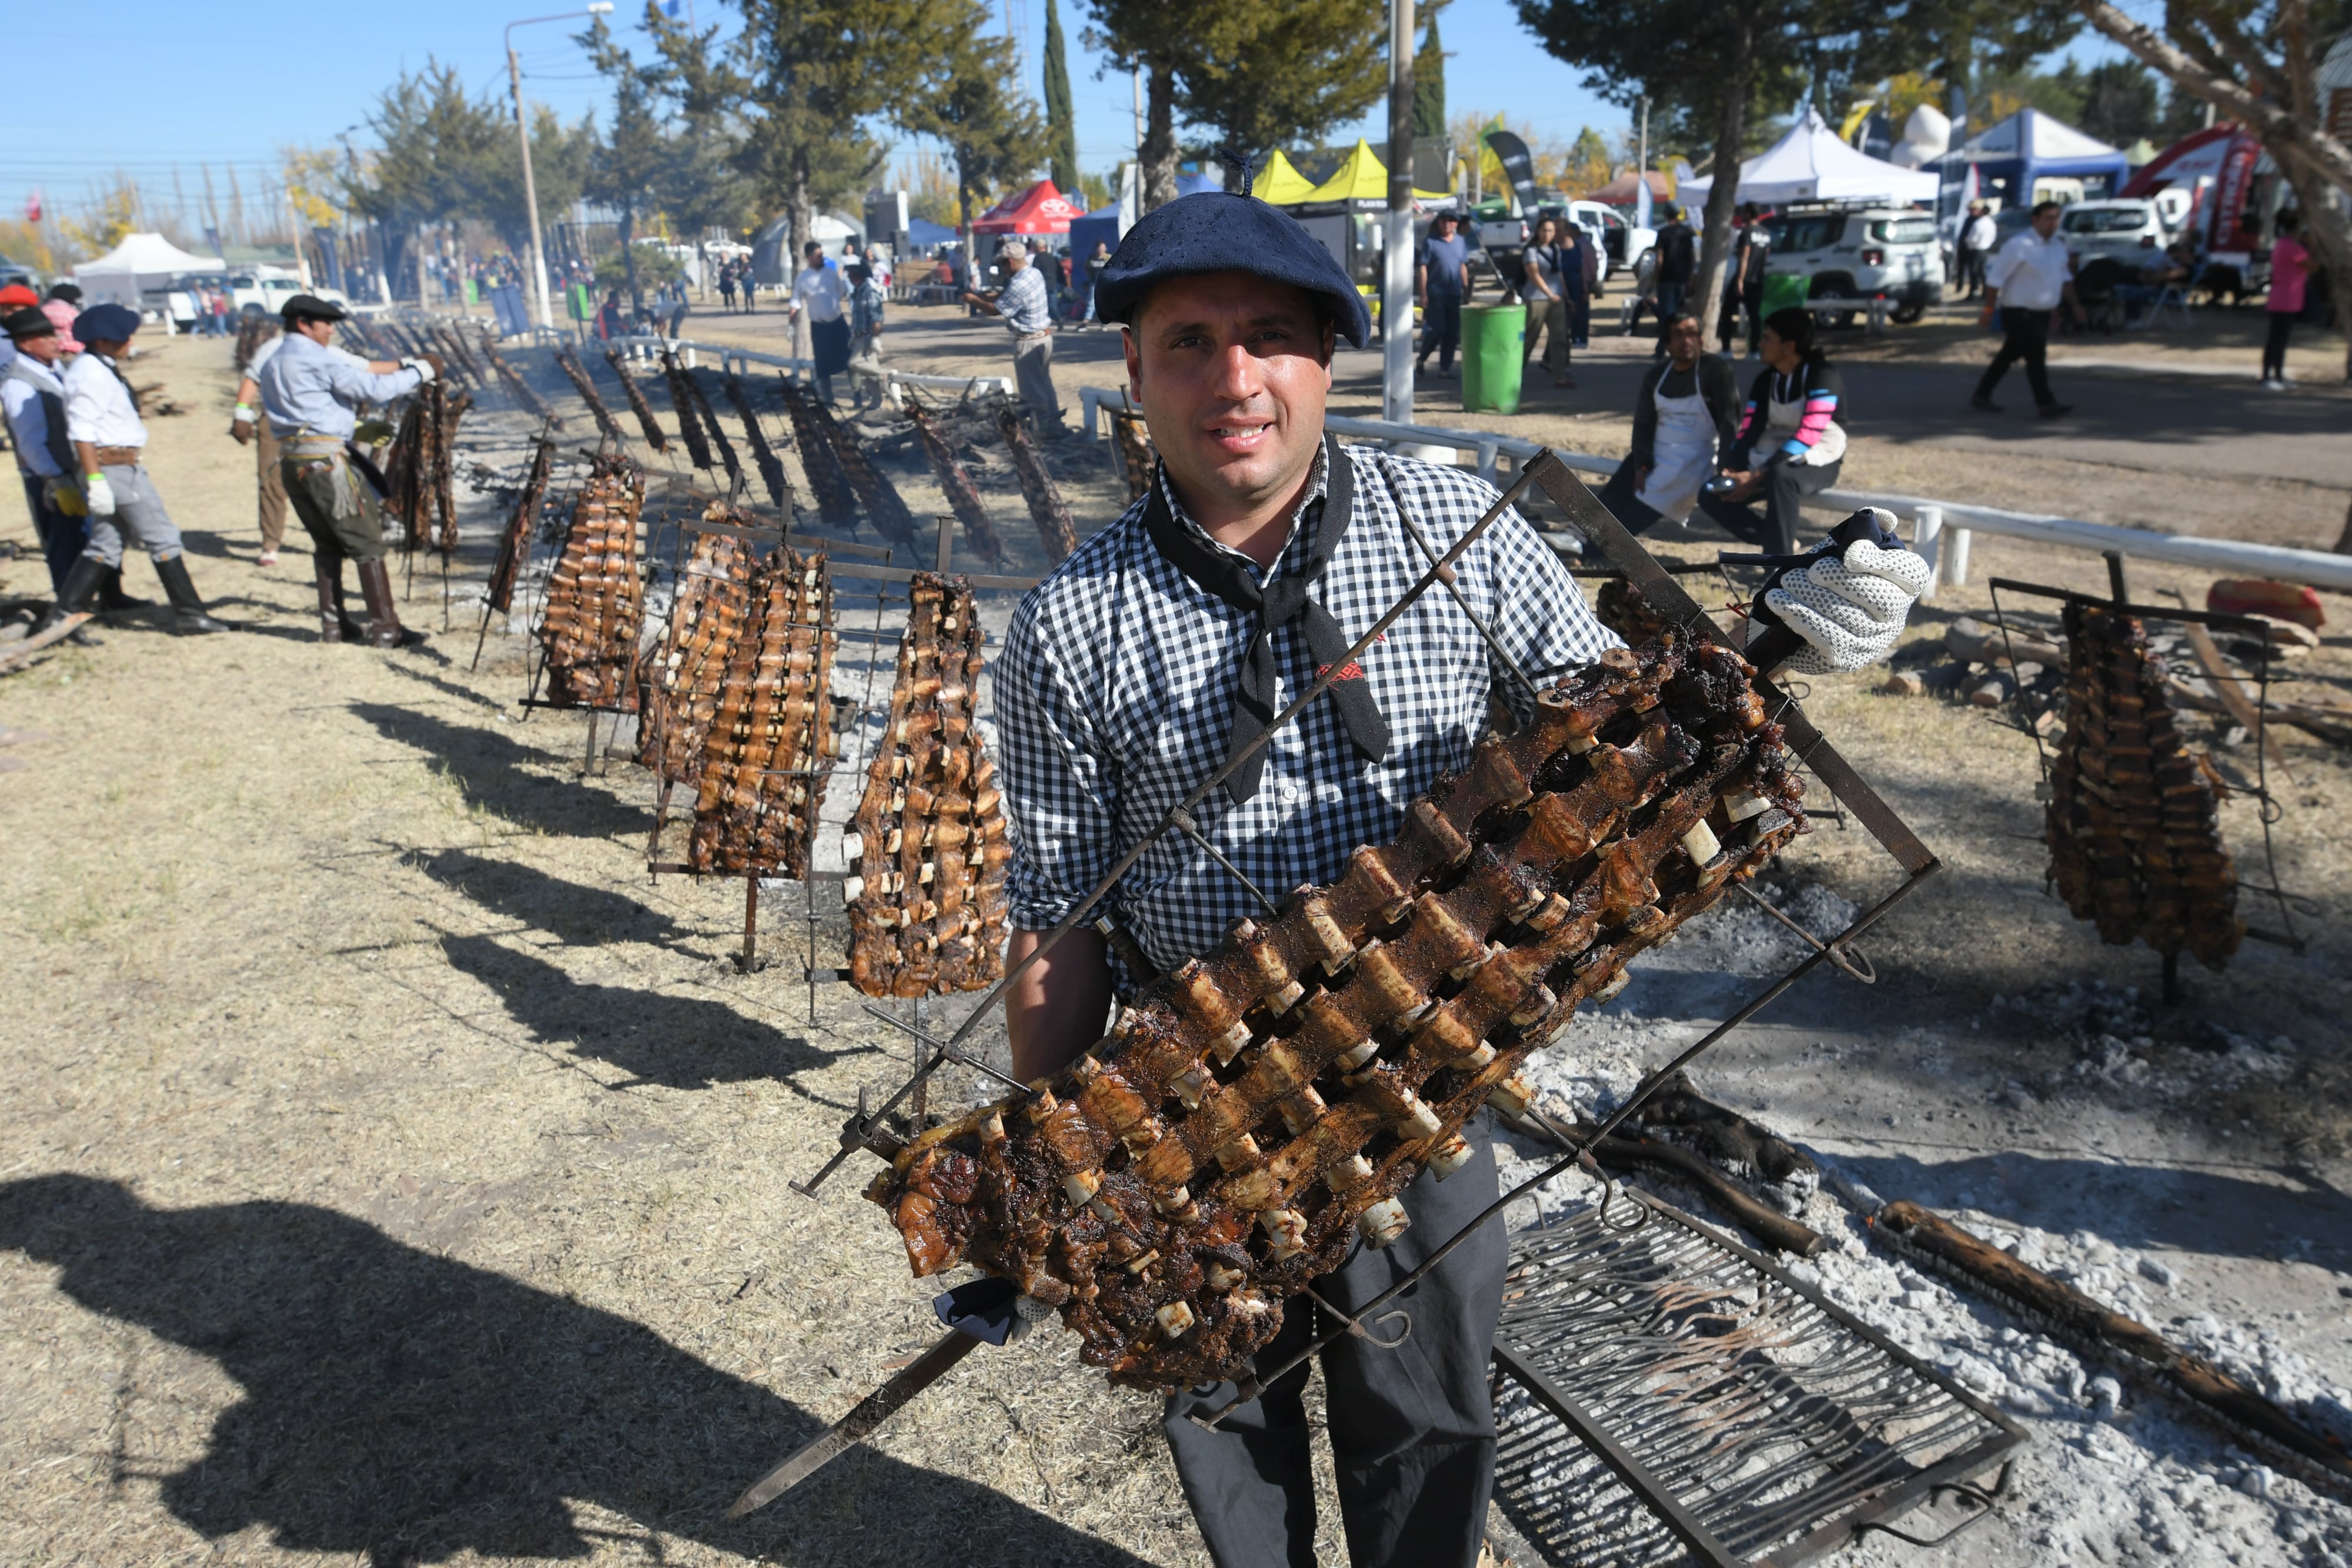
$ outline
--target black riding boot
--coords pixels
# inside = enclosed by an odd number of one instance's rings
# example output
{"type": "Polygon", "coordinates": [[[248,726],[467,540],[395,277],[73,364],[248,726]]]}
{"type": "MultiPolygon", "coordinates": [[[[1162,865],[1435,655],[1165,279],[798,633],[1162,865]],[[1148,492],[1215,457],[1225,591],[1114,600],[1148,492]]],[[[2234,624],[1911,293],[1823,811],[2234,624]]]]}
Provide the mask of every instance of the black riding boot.
{"type": "Polygon", "coordinates": [[[34,626],[28,635],[37,635],[73,615],[89,612],[110,568],[99,559],[84,556],[76,559],[58,593],[55,603],[34,626]]]}
{"type": "Polygon", "coordinates": [[[398,617],[385,559],[357,563],[357,570],[369,617],[367,641],[378,647],[411,648],[425,643],[425,633],[404,628],[398,617]]]}
{"type": "Polygon", "coordinates": [[[157,575],[163,586],[173,610],[173,629],[176,634],[199,634],[227,632],[229,627],[208,615],[187,571],[184,556],[154,562],[157,575]]]}
{"type": "Polygon", "coordinates": [[[100,610],[110,612],[143,609],[151,606],[152,601],[131,596],[124,591],[121,570],[119,566],[109,570],[100,588],[97,604],[100,610]]]}

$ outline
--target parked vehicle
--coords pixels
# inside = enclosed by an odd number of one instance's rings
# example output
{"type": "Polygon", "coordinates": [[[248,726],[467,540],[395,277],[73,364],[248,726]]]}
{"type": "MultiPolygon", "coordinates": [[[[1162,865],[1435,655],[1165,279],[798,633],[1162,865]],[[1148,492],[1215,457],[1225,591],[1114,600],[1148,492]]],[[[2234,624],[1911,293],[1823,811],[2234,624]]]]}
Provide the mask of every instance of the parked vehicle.
{"type": "Polygon", "coordinates": [[[2135,266],[2147,264],[2177,236],[2178,226],[2168,223],[2158,201],[2144,198],[2083,201],[2068,206],[2060,216],[2060,233],[2079,267],[2104,256],[2135,266]]]}
{"type": "Polygon", "coordinates": [[[33,268],[13,261],[4,256],[0,256],[0,287],[20,285],[39,290],[39,276],[33,268]]]}
{"type": "Polygon", "coordinates": [[[1634,235],[1643,236],[1634,250],[1635,258],[1655,240],[1653,231],[1634,229],[1612,209],[1596,202],[1545,202],[1530,214],[1506,216],[1499,203],[1486,204],[1474,211],[1470,225],[1473,246],[1473,282],[1490,270],[1513,292],[1519,288],[1524,265],[1521,255],[1538,220],[1547,216],[1574,223],[1593,246],[1598,264],[1600,292],[1606,293],[1609,277],[1629,267],[1621,258],[1634,235]]]}
{"type": "Polygon", "coordinates": [[[1892,319],[1898,322],[1916,321],[1943,293],[1945,276],[1943,252],[1934,215],[1921,210],[1876,204],[1798,204],[1782,210],[1770,223],[1771,248],[1769,273],[1809,277],[1808,298],[1885,298],[1893,303],[1892,319]]]}
{"type": "Polygon", "coordinates": [[[1630,278],[1637,269],[1643,257],[1655,246],[1656,229],[1636,225],[1625,211],[1598,202],[1578,201],[1568,204],[1569,214],[1590,233],[1599,233],[1605,288],[1607,277],[1622,274],[1630,278]]]}

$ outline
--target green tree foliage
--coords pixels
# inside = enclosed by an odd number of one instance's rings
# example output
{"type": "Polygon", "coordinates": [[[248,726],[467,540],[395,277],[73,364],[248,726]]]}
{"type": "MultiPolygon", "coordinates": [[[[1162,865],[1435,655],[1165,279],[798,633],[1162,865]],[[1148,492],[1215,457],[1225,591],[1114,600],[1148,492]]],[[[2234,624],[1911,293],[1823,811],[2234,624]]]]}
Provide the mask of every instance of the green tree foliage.
{"type": "Polygon", "coordinates": [[[740,141],[734,112],[745,91],[745,80],[717,43],[717,26],[695,33],[670,21],[649,1],[644,20],[659,60],[648,68],[647,79],[670,110],[670,156],[661,188],[661,206],[680,235],[699,246],[712,229],[734,235],[751,225],[751,192],[735,163],[740,141]]]}
{"type": "Polygon", "coordinates": [[[864,127],[864,122],[905,99],[935,54],[951,45],[939,18],[957,8],[924,5],[920,0],[738,0],[744,25],[735,42],[741,78],[743,135],[733,160],[765,210],[784,209],[793,256],[809,235],[817,207],[864,191],[887,152],[864,127]]]}
{"type": "Polygon", "coordinates": [[[674,152],[661,122],[652,74],[640,68],[626,50],[618,47],[601,17],[581,40],[597,68],[613,84],[613,116],[610,132],[597,135],[591,147],[585,194],[617,212],[622,271],[634,305],[642,305],[642,288],[635,264],[637,227],[640,220],[657,208],[659,188],[673,164],[674,152]]]}
{"type": "Polygon", "coordinates": [[[970,221],[978,210],[978,196],[1035,169],[1045,131],[1034,103],[1012,85],[1014,56],[1010,40],[980,33],[986,13],[979,0],[936,0],[933,16],[942,22],[936,52],[926,58],[924,75],[892,111],[898,125],[908,132],[935,139],[946,147],[955,175],[956,208],[970,255],[970,221]]]}
{"type": "Polygon", "coordinates": [[[1441,43],[1438,16],[1430,16],[1425,36],[1414,57],[1413,133],[1416,139],[1443,139],[1447,134],[1444,70],[1445,55],[1441,43]]]}
{"type": "MultiPolygon", "coordinates": [[[[1586,85],[1604,98],[1630,108],[1641,98],[1682,110],[1690,122],[1661,137],[1654,110],[1653,143],[1706,147],[1718,174],[1731,174],[1748,148],[1752,115],[1773,97],[1785,105],[1809,90],[1815,103],[1843,102],[1854,85],[1955,57],[1970,62],[1985,52],[2011,68],[2063,41],[2076,24],[2032,0],[1517,0],[1522,21],[1557,58],[1586,68],[1586,85]]],[[[1704,301],[1718,298],[1728,254],[1737,180],[1718,176],[1712,183],[1705,215],[1700,268],[1692,298],[1704,301]]]]}
{"type": "Polygon", "coordinates": [[[1044,90],[1047,129],[1047,149],[1050,178],[1066,194],[1078,190],[1079,172],[1074,110],[1066,47],[1057,0],[1046,0],[1044,60],[1044,90]]]}

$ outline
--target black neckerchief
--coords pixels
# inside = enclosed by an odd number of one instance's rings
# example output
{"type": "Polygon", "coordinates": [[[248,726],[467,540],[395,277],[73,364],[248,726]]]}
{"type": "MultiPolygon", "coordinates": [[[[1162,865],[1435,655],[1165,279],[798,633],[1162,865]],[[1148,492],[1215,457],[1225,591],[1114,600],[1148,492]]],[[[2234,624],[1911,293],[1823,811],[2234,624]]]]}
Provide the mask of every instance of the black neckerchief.
{"type": "MultiPolygon", "coordinates": [[[[1335,440],[1326,436],[1327,495],[1312,535],[1305,570],[1271,579],[1261,587],[1243,558],[1213,549],[1175,519],[1167,502],[1165,472],[1155,475],[1144,518],[1150,536],[1165,559],[1201,590],[1259,618],[1239,672],[1230,730],[1227,760],[1265,733],[1276,715],[1277,661],[1270,644],[1273,631],[1295,620],[1300,622],[1318,677],[1347,653],[1350,641],[1329,612],[1307,595],[1307,588],[1326,570],[1352,517],[1352,466],[1335,440]]],[[[1360,665],[1349,664],[1328,689],[1356,748],[1370,762],[1384,760],[1391,735],[1360,665]]],[[[1262,747],[1227,776],[1223,787],[1235,804],[1248,801],[1258,790],[1265,763],[1262,747]]]]}
{"type": "Polygon", "coordinates": [[[139,394],[120,370],[116,361],[101,353],[97,353],[93,350],[95,356],[123,387],[135,416],[141,413],[139,394]]]}

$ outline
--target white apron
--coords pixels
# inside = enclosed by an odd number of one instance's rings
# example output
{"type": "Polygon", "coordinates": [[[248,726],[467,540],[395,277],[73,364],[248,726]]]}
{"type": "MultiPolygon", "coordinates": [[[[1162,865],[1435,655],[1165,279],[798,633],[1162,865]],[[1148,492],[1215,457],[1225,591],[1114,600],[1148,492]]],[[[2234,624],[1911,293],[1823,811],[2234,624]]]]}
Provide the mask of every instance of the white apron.
{"type": "Polygon", "coordinates": [[[1685,521],[1696,504],[1702,486],[1716,471],[1716,424],[1699,392],[1675,398],[1660,391],[1653,393],[1658,419],[1654,436],[1652,472],[1635,496],[1638,500],[1668,519],[1685,521]]]}
{"type": "MultiPolygon", "coordinates": [[[[1803,418],[1804,403],[1800,401],[1772,401],[1768,405],[1768,429],[1780,439],[1769,450],[1779,451],[1780,444],[1794,434],[1803,418]]],[[[1822,434],[1801,460],[1807,465],[1822,466],[1841,460],[1846,446],[1846,437],[1841,426],[1832,422],[1822,434]]]]}

